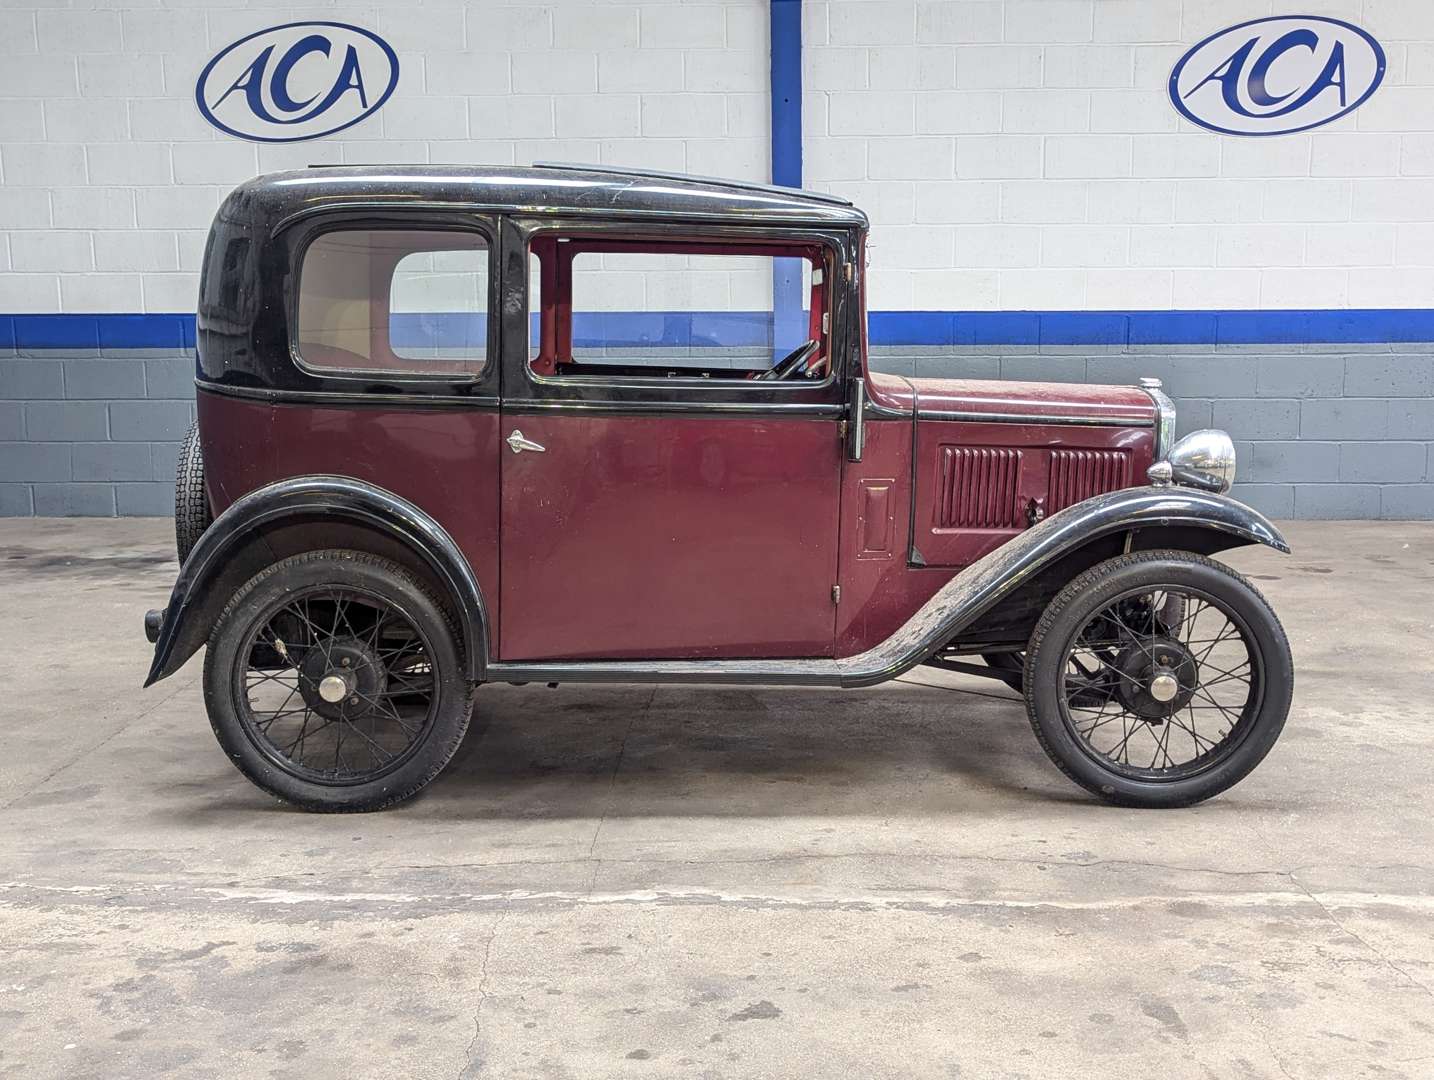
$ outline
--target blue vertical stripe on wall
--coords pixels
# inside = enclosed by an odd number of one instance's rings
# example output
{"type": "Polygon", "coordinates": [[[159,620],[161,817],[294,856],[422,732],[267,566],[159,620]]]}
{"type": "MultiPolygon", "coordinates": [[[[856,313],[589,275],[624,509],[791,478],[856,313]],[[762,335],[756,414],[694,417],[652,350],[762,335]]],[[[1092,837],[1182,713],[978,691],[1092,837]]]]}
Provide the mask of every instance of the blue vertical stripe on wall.
{"type": "MultiPolygon", "coordinates": [[[[770,41],[771,179],[774,184],[798,188],[802,187],[802,0],[770,0],[770,41]]],[[[783,354],[808,337],[804,324],[801,260],[783,258],[773,262],[773,309],[775,313],[775,351],[783,354]]]]}

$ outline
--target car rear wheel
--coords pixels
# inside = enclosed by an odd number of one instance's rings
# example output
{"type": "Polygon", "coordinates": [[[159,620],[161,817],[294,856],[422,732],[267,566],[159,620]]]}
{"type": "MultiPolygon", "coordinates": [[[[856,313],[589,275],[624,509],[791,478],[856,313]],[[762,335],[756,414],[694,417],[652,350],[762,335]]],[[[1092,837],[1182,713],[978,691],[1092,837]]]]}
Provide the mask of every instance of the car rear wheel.
{"type": "Polygon", "coordinates": [[[470,721],[472,690],[462,665],[457,633],[440,603],[407,571],[392,561],[353,551],[319,551],[292,556],[261,572],[234,594],[210,637],[203,674],[206,703],[216,737],[233,762],[255,784],[283,800],[313,811],[368,811],[403,802],[428,784],[455,754],[470,721]]]}
{"type": "Polygon", "coordinates": [[[176,472],[175,497],[175,522],[176,544],[179,561],[183,564],[197,541],[213,520],[205,489],[202,452],[197,423],[191,424],[181,445],[176,472]]]}
{"type": "Polygon", "coordinates": [[[1288,641],[1278,620],[1260,593],[1234,570],[1202,556],[1179,550],[1129,554],[1097,565],[1067,585],[1045,611],[1029,642],[1024,682],[1029,717],[1041,746],[1067,777],[1112,803],[1145,807],[1186,806],[1214,796],[1243,779],[1269,752],[1282,730],[1291,701],[1293,673],[1288,641]]]}

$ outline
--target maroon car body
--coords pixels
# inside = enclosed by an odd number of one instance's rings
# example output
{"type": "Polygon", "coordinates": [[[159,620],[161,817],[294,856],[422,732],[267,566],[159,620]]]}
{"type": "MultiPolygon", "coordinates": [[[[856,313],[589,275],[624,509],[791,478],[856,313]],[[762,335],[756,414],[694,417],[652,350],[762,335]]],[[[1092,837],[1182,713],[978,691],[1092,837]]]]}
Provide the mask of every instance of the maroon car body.
{"type": "Polygon", "coordinates": [[[903,377],[874,371],[866,340],[865,215],[839,198],[753,185],[587,168],[320,168],[262,178],[240,187],[221,208],[207,247],[198,318],[198,433],[208,525],[192,542],[168,608],[146,620],[157,646],[150,681],[169,675],[205,641],[231,594],[262,567],[315,546],[364,550],[409,564],[456,613],[469,681],[637,680],[868,685],[927,661],[1019,652],[1049,600],[1082,570],[1123,552],[1175,548],[1207,554],[1240,543],[1285,544],[1261,515],[1219,495],[1224,486],[1187,469],[1188,486],[1146,480],[1171,450],[1175,412],[1159,388],[903,377]],[[629,253],[710,259],[728,256],[801,262],[809,282],[798,319],[808,339],[776,369],[698,369],[684,348],[650,371],[601,357],[580,364],[582,332],[572,267],[629,253]],[[404,257],[456,258],[447,245],[483,259],[484,308],[468,322],[472,355],[403,357],[397,329],[402,317],[386,283],[404,257]],[[365,275],[381,283],[366,302],[341,280],[365,275]],[[356,271],[343,237],[362,237],[366,270],[356,271]]]}

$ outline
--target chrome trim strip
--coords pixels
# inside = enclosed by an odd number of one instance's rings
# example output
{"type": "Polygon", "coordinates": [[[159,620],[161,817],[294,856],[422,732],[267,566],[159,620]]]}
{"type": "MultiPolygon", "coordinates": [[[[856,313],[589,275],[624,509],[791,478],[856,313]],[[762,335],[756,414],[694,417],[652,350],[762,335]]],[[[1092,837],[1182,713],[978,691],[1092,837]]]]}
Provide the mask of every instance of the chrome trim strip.
{"type": "Polygon", "coordinates": [[[607,165],[539,160],[532,163],[533,169],[562,170],[639,179],[653,179],[710,185],[746,191],[752,191],[849,207],[854,204],[850,200],[834,195],[801,188],[693,174],[607,165]]]}
{"type": "Polygon", "coordinates": [[[487,395],[451,395],[420,393],[368,393],[356,391],[333,391],[285,390],[231,386],[196,378],[195,383],[197,389],[223,396],[264,401],[281,404],[350,405],[370,406],[399,405],[410,408],[459,407],[489,410],[499,408],[499,397],[487,395]]]}
{"type": "Polygon", "coordinates": [[[840,419],[846,408],[839,404],[769,402],[603,401],[524,399],[503,399],[502,406],[504,413],[529,413],[561,411],[641,414],[677,413],[682,414],[710,414],[726,416],[761,415],[777,415],[816,419],[840,419]]]}
{"type": "Polygon", "coordinates": [[[917,419],[1014,424],[1085,426],[1151,427],[1156,425],[1154,419],[1124,417],[1102,414],[1093,414],[1085,416],[1072,416],[1008,413],[990,413],[974,411],[949,411],[917,408],[917,419]]]}
{"type": "Polygon", "coordinates": [[[1162,461],[1173,445],[1177,414],[1176,406],[1170,397],[1163,392],[1158,380],[1142,381],[1140,387],[1151,399],[1157,410],[1156,435],[1153,460],[1157,462],[1162,461]]]}
{"type": "Polygon", "coordinates": [[[913,415],[911,411],[897,409],[876,403],[868,395],[865,400],[864,415],[866,420],[897,420],[910,421],[913,415]]]}

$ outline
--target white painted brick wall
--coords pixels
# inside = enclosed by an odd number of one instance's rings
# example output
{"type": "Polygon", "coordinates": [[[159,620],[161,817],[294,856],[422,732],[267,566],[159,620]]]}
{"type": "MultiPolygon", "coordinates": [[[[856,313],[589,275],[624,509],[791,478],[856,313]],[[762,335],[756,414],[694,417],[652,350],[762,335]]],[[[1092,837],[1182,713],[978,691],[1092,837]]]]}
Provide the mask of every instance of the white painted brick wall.
{"type": "MultiPolygon", "coordinates": [[[[808,184],[852,197],[872,215],[875,308],[1431,306],[1434,271],[1434,7],[1409,0],[1321,0],[1297,10],[1349,19],[1376,35],[1390,57],[1384,86],[1358,112],[1318,131],[1270,139],[1240,139],[1205,133],[1174,113],[1164,89],[1172,65],[1191,43],[1236,22],[1278,12],[1272,0],[805,0],[805,170],[808,184]]],[[[0,312],[190,310],[206,227],[225,191],[257,172],[328,162],[374,161],[524,163],[537,158],[583,159],[764,179],[769,175],[766,0],[461,2],[326,3],[282,9],[267,0],[152,0],[141,9],[117,2],[82,10],[7,0],[0,24],[0,312]],[[396,94],[377,114],[335,138],[294,145],[249,145],[218,133],[196,113],[193,82],[210,55],[239,37],[279,22],[306,18],[344,20],[379,31],[399,52],[403,75],[396,94]]]]}
{"type": "Polygon", "coordinates": [[[1434,68],[1434,6],[1401,0],[1323,0],[1287,11],[1347,19],[1377,36],[1389,56],[1387,78],[1373,98],[1353,114],[1315,132],[1247,140],[1208,133],[1176,114],[1165,91],[1171,68],[1190,45],[1235,23],[1287,10],[1260,0],[806,0],[805,94],[827,100],[807,106],[807,184],[857,198],[873,218],[873,306],[932,309],[1432,306],[1428,269],[1434,261],[1434,68]],[[948,267],[949,237],[941,225],[958,226],[948,267]]]}

